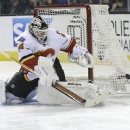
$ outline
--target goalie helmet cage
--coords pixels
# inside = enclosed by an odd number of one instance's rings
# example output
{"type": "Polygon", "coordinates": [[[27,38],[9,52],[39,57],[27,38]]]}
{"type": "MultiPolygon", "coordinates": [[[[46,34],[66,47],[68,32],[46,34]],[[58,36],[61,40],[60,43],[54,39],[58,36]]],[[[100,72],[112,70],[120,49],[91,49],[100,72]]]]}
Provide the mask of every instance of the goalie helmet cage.
{"type": "Polygon", "coordinates": [[[111,86],[113,90],[121,90],[125,91],[125,84],[129,84],[130,82],[129,80],[125,78],[125,75],[130,73],[130,64],[128,59],[121,46],[121,45],[118,40],[111,22],[110,17],[108,11],[108,5],[56,5],[52,6],[36,6],[34,10],[34,16],[38,15],[42,16],[49,26],[51,28],[53,28],[59,30],[60,32],[69,34],[75,38],[78,44],[87,48],[89,52],[93,55],[94,59],[94,65],[93,69],[87,69],[86,67],[82,67],[74,63],[69,62],[68,59],[67,54],[63,52],[60,52],[58,56],[62,65],[63,69],[64,69],[67,80],[76,80],[74,81],[81,80],[79,81],[84,80],[91,81],[103,88],[109,86],[107,87],[111,86]]]}

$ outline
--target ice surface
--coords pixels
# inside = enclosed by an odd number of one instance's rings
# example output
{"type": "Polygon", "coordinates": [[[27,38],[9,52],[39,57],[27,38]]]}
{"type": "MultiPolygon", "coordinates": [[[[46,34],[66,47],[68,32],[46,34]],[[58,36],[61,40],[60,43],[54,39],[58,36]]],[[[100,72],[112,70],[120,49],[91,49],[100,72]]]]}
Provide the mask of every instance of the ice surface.
{"type": "MultiPolygon", "coordinates": [[[[0,105],[0,130],[130,130],[130,95],[128,94],[126,95],[114,96],[108,99],[104,104],[90,108],[85,108],[77,104],[78,105],[40,105],[39,103],[35,102],[27,103],[16,105],[0,105]]],[[[17,63],[13,62],[2,62],[1,60],[0,65],[0,79],[3,80],[7,80],[7,79],[12,77],[15,72],[19,70],[20,66],[17,63]]]]}

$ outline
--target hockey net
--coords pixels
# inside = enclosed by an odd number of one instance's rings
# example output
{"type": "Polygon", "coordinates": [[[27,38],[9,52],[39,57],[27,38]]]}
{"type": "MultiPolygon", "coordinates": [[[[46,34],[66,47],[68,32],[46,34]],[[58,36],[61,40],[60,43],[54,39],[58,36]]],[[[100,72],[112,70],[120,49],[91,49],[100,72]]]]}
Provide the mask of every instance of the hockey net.
{"type": "Polygon", "coordinates": [[[94,58],[94,65],[93,69],[89,69],[85,67],[82,67],[74,63],[69,62],[68,60],[68,56],[66,53],[60,52],[58,56],[60,60],[66,76],[66,79],[70,81],[71,80],[82,80],[91,81],[97,84],[102,87],[109,85],[115,90],[121,90],[125,91],[125,84],[129,84],[130,83],[128,79],[126,79],[125,75],[130,73],[130,64],[128,59],[126,55],[123,51],[112,26],[108,11],[108,6],[106,5],[63,5],[65,6],[59,5],[61,6],[36,6],[34,10],[34,16],[38,15],[42,16],[49,26],[51,28],[57,29],[63,33],[67,33],[74,37],[79,45],[86,47],[93,56],[94,58]]]}

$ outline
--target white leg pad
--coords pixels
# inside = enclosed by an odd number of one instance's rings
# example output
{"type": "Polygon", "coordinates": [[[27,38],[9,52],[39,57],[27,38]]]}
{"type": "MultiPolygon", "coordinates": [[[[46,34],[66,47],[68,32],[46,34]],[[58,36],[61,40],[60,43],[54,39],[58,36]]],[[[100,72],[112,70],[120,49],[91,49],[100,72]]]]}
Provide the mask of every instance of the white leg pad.
{"type": "Polygon", "coordinates": [[[75,103],[75,102],[65,95],[54,88],[52,87],[47,87],[40,84],[39,84],[38,88],[37,97],[37,101],[38,101],[42,104],[62,104],[71,103],[69,104],[75,103]]]}
{"type": "Polygon", "coordinates": [[[6,93],[5,86],[6,82],[1,80],[0,81],[0,101],[2,104],[6,103],[6,93]]]}
{"type": "Polygon", "coordinates": [[[86,93],[86,98],[84,99],[93,99],[97,97],[98,95],[98,85],[93,84],[89,83],[88,82],[86,93]]]}
{"type": "Polygon", "coordinates": [[[6,95],[6,103],[9,104],[15,104],[22,103],[24,99],[16,96],[9,92],[7,92],[6,95]]]}
{"type": "MultiPolygon", "coordinates": [[[[52,87],[47,87],[39,84],[38,88],[37,99],[41,104],[74,104],[77,103],[65,95],[54,88],[52,87]]],[[[98,86],[93,84],[90,84],[86,82],[79,83],[69,82],[59,82],[59,84],[60,84],[71,91],[83,98],[86,99],[92,99],[96,97],[97,96],[98,96],[97,92],[98,88],[98,86]]]]}
{"type": "Polygon", "coordinates": [[[60,84],[76,94],[85,99],[92,99],[98,96],[98,85],[93,84],[86,82],[82,82],[84,81],[80,82],[57,82],[60,84]]]}

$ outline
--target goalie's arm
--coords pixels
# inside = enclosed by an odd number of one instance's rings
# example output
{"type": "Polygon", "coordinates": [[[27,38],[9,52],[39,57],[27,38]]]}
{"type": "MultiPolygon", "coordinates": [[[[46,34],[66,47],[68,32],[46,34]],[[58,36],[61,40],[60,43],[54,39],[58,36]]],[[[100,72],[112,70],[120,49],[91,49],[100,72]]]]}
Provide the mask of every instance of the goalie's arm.
{"type": "Polygon", "coordinates": [[[66,40],[67,38],[66,42],[64,42],[61,48],[62,49],[60,50],[68,53],[68,59],[72,62],[74,62],[84,67],[92,68],[94,63],[92,55],[88,52],[87,48],[80,46],[77,44],[76,45],[76,40],[72,37],[69,35],[65,34],[66,40]]]}

